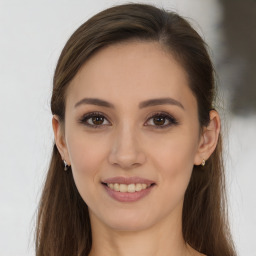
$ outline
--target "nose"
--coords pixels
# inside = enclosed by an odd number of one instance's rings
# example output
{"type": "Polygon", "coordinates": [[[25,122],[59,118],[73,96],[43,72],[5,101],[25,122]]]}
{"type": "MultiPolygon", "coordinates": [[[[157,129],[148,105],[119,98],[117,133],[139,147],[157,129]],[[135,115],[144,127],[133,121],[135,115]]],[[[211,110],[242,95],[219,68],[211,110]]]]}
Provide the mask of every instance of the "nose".
{"type": "Polygon", "coordinates": [[[141,165],[145,162],[146,158],[145,154],[143,151],[138,139],[138,132],[136,137],[136,130],[131,127],[126,126],[121,128],[116,131],[113,138],[110,152],[109,157],[109,161],[112,165],[116,165],[123,169],[130,169],[141,165]]]}

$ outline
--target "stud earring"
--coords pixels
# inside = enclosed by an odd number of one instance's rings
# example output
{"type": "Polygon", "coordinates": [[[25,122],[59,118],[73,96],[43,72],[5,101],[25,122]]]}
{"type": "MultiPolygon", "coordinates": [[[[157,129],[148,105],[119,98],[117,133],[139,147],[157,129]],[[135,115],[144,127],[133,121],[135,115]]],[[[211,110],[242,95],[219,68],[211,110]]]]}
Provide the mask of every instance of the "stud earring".
{"type": "Polygon", "coordinates": [[[204,167],[206,162],[205,161],[203,158],[201,165],[202,166],[204,167]]]}
{"type": "Polygon", "coordinates": [[[64,171],[67,171],[69,166],[68,165],[65,160],[63,160],[64,164],[64,171]]]}

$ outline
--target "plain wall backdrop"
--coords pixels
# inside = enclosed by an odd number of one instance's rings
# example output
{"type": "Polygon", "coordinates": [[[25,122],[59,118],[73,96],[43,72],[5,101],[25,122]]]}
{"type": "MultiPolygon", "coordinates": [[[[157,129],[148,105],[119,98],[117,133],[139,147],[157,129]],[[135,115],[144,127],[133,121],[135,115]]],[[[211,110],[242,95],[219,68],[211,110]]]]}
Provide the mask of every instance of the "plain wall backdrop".
{"type": "MultiPolygon", "coordinates": [[[[53,135],[51,125],[50,101],[53,75],[58,57],[64,45],[75,29],[98,11],[116,4],[126,3],[127,1],[98,0],[94,1],[84,0],[44,0],[33,1],[29,0],[0,0],[0,175],[0,256],[34,256],[34,231],[36,211],[49,161],[53,142],[53,135]]],[[[226,137],[225,144],[227,175],[227,189],[229,194],[230,220],[234,238],[240,256],[255,256],[256,218],[256,148],[256,116],[252,114],[246,117],[233,115],[229,110],[229,93],[224,89],[220,91],[224,98],[222,115],[224,119],[226,137]]],[[[225,55],[225,45],[221,28],[221,23],[223,16],[221,5],[217,0],[176,0],[156,1],[133,1],[135,2],[152,3],[158,6],[175,11],[188,18],[210,46],[210,53],[214,62],[217,66],[225,55]]],[[[229,67],[229,75],[233,73],[231,63],[229,67]]]]}

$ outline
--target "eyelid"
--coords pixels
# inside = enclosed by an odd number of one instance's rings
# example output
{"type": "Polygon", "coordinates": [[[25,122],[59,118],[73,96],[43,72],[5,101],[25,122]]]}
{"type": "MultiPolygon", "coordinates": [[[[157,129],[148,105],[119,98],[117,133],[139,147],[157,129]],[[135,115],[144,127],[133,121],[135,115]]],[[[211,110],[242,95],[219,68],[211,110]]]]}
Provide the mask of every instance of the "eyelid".
{"type": "Polygon", "coordinates": [[[87,121],[88,120],[93,117],[96,116],[100,116],[101,118],[101,116],[110,123],[112,123],[107,119],[109,119],[106,114],[102,113],[103,112],[94,111],[83,115],[79,120],[79,123],[81,123],[86,126],[90,128],[103,128],[105,126],[109,126],[107,125],[96,125],[88,124],[87,121]]]}
{"type": "MultiPolygon", "coordinates": [[[[151,119],[154,117],[163,117],[169,121],[169,124],[165,125],[144,125],[146,126],[150,126],[157,129],[162,129],[167,128],[173,125],[177,125],[179,124],[176,118],[174,117],[170,114],[164,111],[160,111],[152,113],[147,117],[147,119],[146,123],[151,119]]],[[[81,119],[79,119],[79,122],[85,125],[90,128],[104,128],[105,126],[109,126],[109,124],[101,125],[96,125],[88,124],[87,121],[88,120],[93,117],[98,116],[102,117],[110,123],[112,123],[107,119],[109,119],[106,114],[102,113],[103,112],[93,111],[95,112],[90,112],[86,114],[83,115],[81,119]]]]}
{"type": "Polygon", "coordinates": [[[151,126],[158,129],[162,129],[167,128],[173,125],[178,125],[179,123],[177,119],[172,115],[167,112],[163,111],[160,111],[152,113],[147,117],[147,121],[145,122],[148,122],[151,118],[159,116],[161,117],[162,116],[167,119],[168,119],[170,123],[166,125],[159,125],[161,126],[153,125],[145,125],[147,126],[151,126]]]}

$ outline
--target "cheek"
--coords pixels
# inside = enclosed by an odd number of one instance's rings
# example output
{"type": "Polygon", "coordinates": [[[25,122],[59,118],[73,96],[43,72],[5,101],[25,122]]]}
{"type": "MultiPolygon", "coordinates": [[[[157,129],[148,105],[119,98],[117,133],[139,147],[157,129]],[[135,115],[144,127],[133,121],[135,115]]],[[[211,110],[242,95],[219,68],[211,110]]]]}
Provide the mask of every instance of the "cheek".
{"type": "Polygon", "coordinates": [[[91,192],[93,194],[96,186],[99,181],[98,175],[101,168],[101,165],[104,160],[105,156],[105,151],[100,139],[91,138],[83,133],[79,134],[74,132],[68,139],[68,147],[69,155],[71,163],[73,176],[78,190],[83,199],[87,202],[87,200],[90,196],[91,192]]]}
{"type": "MultiPolygon", "coordinates": [[[[195,142],[187,137],[177,134],[170,139],[162,142],[158,147],[151,151],[152,155],[151,159],[155,170],[157,170],[159,185],[158,187],[159,191],[155,199],[161,207],[163,215],[167,215],[175,209],[180,209],[178,206],[182,207],[185,192],[189,183],[194,163],[193,165],[194,156],[196,151],[195,142]]],[[[152,213],[158,210],[153,208],[152,213]]]]}
{"type": "Polygon", "coordinates": [[[167,136],[161,138],[159,137],[154,140],[155,142],[153,148],[151,145],[151,158],[157,162],[165,169],[181,171],[183,170],[182,166],[186,169],[192,167],[194,162],[194,158],[197,152],[197,138],[194,133],[192,134],[183,130],[184,131],[175,132],[167,136]]]}
{"type": "Polygon", "coordinates": [[[164,140],[158,140],[158,146],[152,147],[151,155],[154,162],[155,169],[158,170],[160,183],[165,184],[169,184],[170,191],[181,190],[185,190],[189,182],[192,171],[194,164],[194,160],[197,150],[197,144],[196,137],[184,132],[185,133],[177,133],[164,140]]]}
{"type": "Polygon", "coordinates": [[[104,143],[104,137],[98,134],[88,134],[80,129],[72,129],[67,138],[67,142],[69,155],[72,166],[76,169],[77,172],[81,172],[81,174],[89,174],[99,167],[97,166],[100,165],[102,160],[105,153],[104,148],[105,150],[104,143]]]}

